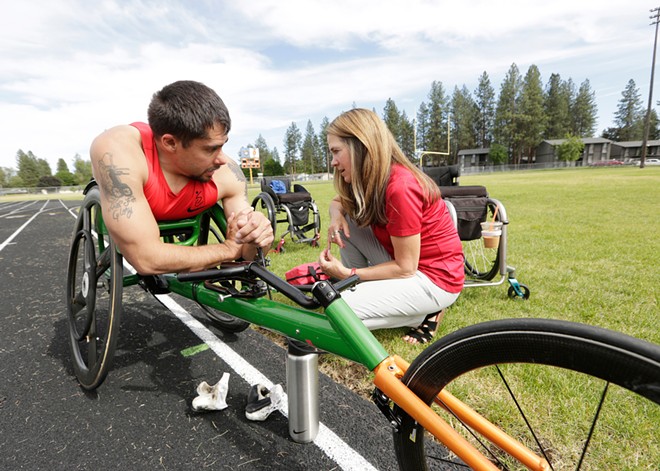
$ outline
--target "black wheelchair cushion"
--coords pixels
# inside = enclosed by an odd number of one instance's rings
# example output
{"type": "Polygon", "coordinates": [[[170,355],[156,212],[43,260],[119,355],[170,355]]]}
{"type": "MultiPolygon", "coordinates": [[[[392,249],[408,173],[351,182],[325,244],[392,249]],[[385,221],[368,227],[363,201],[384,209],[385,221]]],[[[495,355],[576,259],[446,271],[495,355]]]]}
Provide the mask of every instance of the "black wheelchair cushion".
{"type": "Polygon", "coordinates": [[[301,191],[301,192],[286,193],[282,194],[277,194],[277,198],[281,204],[293,204],[303,202],[312,201],[312,197],[310,193],[301,191]]]}

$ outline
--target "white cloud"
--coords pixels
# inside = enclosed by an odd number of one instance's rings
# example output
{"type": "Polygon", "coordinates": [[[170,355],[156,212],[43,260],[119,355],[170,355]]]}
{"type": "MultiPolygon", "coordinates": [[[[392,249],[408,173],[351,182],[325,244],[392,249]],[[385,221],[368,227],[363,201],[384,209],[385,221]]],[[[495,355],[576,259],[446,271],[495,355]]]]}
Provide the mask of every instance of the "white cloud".
{"type": "Polygon", "coordinates": [[[624,6],[616,0],[578,2],[570,0],[548,2],[474,0],[467,2],[415,0],[366,0],[355,2],[351,0],[305,1],[256,0],[249,2],[235,2],[234,8],[251,21],[271,32],[273,36],[303,47],[348,47],[355,38],[378,42],[382,45],[397,49],[400,42],[417,38],[437,44],[482,40],[492,41],[497,39],[532,34],[536,31],[554,31],[556,37],[589,42],[612,41],[629,32],[621,30],[620,24],[630,18],[643,18],[644,11],[633,7],[643,2],[631,2],[624,6]]]}
{"type": "Polygon", "coordinates": [[[523,74],[532,63],[538,65],[545,83],[552,72],[579,83],[588,78],[599,102],[600,130],[609,125],[621,92],[632,77],[643,94],[647,94],[654,29],[647,25],[648,5],[640,1],[485,1],[457,2],[418,0],[318,1],[253,0],[249,2],[195,1],[106,1],[95,3],[72,0],[49,1],[12,2],[5,11],[0,38],[0,166],[15,166],[14,155],[19,148],[49,160],[54,170],[58,157],[71,161],[77,152],[86,158],[90,141],[102,130],[116,124],[146,119],[146,107],[153,93],[167,83],[181,79],[201,80],[216,89],[226,102],[234,120],[228,151],[232,155],[261,134],[281,151],[284,132],[294,120],[303,131],[309,118],[316,127],[323,116],[331,118],[354,103],[380,110],[389,97],[412,118],[434,79],[443,83],[447,92],[464,84],[473,91],[482,72],[487,72],[496,91],[509,66],[515,62],[523,74]]]}

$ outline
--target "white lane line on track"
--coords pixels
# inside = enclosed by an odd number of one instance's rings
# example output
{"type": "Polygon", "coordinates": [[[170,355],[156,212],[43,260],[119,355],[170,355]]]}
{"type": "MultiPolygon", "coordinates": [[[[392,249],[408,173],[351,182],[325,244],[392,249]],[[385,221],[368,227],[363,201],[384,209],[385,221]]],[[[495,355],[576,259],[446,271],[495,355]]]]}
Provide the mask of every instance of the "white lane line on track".
{"type": "MultiPolygon", "coordinates": [[[[262,384],[270,389],[273,385],[272,381],[238,354],[189,313],[169,295],[155,295],[156,298],[176,316],[196,335],[204,342],[230,367],[250,385],[262,384]]],[[[318,435],[314,441],[318,448],[337,463],[343,470],[354,471],[377,470],[367,460],[354,450],[326,426],[320,422],[318,435]]],[[[288,418],[288,402],[285,394],[282,407],[279,411],[288,418]]]]}
{"type": "Polygon", "coordinates": [[[58,200],[61,205],[75,218],[77,218],[77,213],[75,212],[70,208],[66,206],[62,200],[58,200]]]}
{"type": "Polygon", "coordinates": [[[42,207],[41,207],[37,213],[36,213],[27,221],[10,236],[6,240],[0,244],[0,252],[8,245],[9,245],[14,238],[30,223],[42,212],[49,202],[47,200],[42,207]]]}
{"type": "MultiPolygon", "coordinates": [[[[168,309],[187,327],[205,343],[238,375],[251,385],[262,384],[270,389],[273,385],[273,382],[216,336],[170,296],[166,295],[153,295],[159,302],[168,309]]],[[[364,457],[354,450],[323,423],[319,423],[319,432],[314,441],[315,445],[331,459],[337,463],[342,470],[351,471],[378,471],[364,457]]],[[[280,412],[288,419],[288,400],[285,396],[280,412]]],[[[134,269],[125,259],[123,265],[133,273],[136,273],[134,269]]],[[[70,209],[69,211],[73,216],[78,217],[70,209]]]]}
{"type": "MultiPolygon", "coordinates": [[[[19,213],[24,210],[31,206],[37,202],[37,200],[33,200],[26,204],[19,205],[21,206],[15,209],[14,209],[8,213],[0,215],[0,218],[10,217],[14,217],[14,213],[19,213]]],[[[21,204],[21,202],[16,203],[21,204]]],[[[5,208],[8,209],[10,208],[5,208]]]]}

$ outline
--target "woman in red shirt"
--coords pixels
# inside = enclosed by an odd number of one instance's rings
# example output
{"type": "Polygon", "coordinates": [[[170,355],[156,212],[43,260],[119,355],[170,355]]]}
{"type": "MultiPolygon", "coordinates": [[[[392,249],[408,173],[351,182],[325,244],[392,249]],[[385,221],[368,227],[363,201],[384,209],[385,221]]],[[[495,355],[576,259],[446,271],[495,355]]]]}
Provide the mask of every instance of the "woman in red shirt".
{"type": "Polygon", "coordinates": [[[413,327],[403,339],[410,343],[427,343],[432,339],[445,308],[454,303],[463,288],[464,272],[462,246],[451,217],[435,183],[408,160],[385,124],[374,112],[364,109],[354,109],[338,116],[327,128],[327,138],[332,157],[337,195],[330,204],[329,243],[335,242],[340,248],[341,261],[333,256],[329,247],[321,253],[319,262],[324,273],[341,280],[355,273],[361,281],[354,291],[346,291],[341,295],[370,329],[405,327],[413,327]]]}

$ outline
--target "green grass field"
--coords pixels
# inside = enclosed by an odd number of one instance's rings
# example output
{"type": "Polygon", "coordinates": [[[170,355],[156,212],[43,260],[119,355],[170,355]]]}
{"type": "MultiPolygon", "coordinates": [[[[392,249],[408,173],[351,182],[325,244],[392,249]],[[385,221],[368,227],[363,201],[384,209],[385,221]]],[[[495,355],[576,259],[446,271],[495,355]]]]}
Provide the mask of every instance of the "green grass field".
{"type": "MultiPolygon", "coordinates": [[[[508,264],[515,267],[518,280],[531,288],[531,298],[524,302],[511,301],[506,294],[507,283],[498,287],[478,287],[466,289],[445,317],[439,335],[485,320],[513,317],[549,317],[596,325],[616,330],[660,344],[660,334],[658,330],[658,292],[660,278],[660,168],[630,168],[593,168],[485,174],[461,178],[461,185],[482,185],[487,187],[491,196],[501,201],[506,209],[510,223],[508,230],[508,264]]],[[[272,269],[281,275],[292,266],[317,259],[320,249],[295,243],[287,236],[284,254],[271,253],[272,269]]],[[[330,182],[304,184],[316,200],[322,217],[321,246],[327,243],[327,206],[335,191],[330,182]]],[[[414,357],[420,347],[408,349],[397,340],[400,332],[378,332],[385,341],[393,337],[392,349],[409,358],[414,357]]],[[[278,224],[277,237],[286,229],[286,224],[278,224]]],[[[250,198],[257,194],[258,189],[250,188],[250,198]]]]}
{"type": "MultiPolygon", "coordinates": [[[[517,279],[531,289],[531,298],[526,301],[510,300],[507,295],[508,282],[500,286],[467,288],[447,313],[436,338],[465,326],[492,319],[533,317],[563,319],[612,329],[655,343],[660,343],[658,297],[660,278],[660,168],[592,168],[486,174],[461,178],[461,185],[482,185],[488,188],[490,195],[503,203],[509,217],[508,264],[516,268],[517,279]]],[[[577,386],[583,380],[568,372],[530,370],[522,366],[515,375],[529,392],[527,407],[534,419],[542,418],[546,425],[544,440],[553,444],[554,454],[563,462],[576,461],[576,449],[585,435],[585,424],[593,412],[585,398],[596,393],[577,386]]],[[[660,446],[657,440],[657,425],[660,421],[660,409],[623,395],[620,390],[610,395],[613,406],[604,420],[607,437],[599,437],[607,446],[590,449],[596,460],[584,469],[655,469],[660,459],[660,446]],[[637,449],[634,459],[621,450],[637,449]]],[[[517,414],[501,401],[491,377],[480,374],[468,378],[452,390],[485,409],[493,409],[498,423],[507,429],[518,427],[508,421],[517,414]]],[[[371,390],[370,375],[364,368],[331,356],[322,356],[323,371],[367,397],[371,390]]],[[[320,250],[286,239],[284,254],[271,254],[272,270],[281,275],[292,266],[317,259],[320,250]]],[[[374,332],[387,350],[411,361],[426,347],[408,345],[400,340],[406,329],[394,329],[374,332]]],[[[305,186],[314,196],[322,215],[322,246],[327,242],[327,204],[334,194],[332,183],[310,183],[305,186]]],[[[279,224],[278,235],[287,228],[279,224]]],[[[251,198],[258,192],[252,188],[251,198]]]]}

